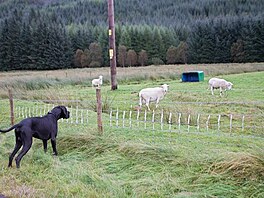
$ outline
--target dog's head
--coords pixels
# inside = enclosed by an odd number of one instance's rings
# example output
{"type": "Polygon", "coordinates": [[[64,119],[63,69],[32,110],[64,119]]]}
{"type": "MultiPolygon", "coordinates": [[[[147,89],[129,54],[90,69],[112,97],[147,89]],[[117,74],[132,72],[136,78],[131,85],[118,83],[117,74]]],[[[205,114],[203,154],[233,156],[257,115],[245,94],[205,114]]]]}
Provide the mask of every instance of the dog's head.
{"type": "Polygon", "coordinates": [[[70,113],[65,106],[57,106],[53,108],[51,112],[56,115],[58,119],[62,118],[64,119],[68,119],[70,117],[70,113]]]}

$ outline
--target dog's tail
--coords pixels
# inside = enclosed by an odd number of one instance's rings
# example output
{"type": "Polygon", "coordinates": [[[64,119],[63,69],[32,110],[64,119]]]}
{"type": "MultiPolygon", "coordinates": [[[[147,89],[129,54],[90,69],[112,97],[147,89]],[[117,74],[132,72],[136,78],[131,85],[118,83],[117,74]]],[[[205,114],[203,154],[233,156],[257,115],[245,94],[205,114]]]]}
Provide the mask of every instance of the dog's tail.
{"type": "Polygon", "coordinates": [[[5,133],[10,131],[18,127],[19,125],[20,124],[15,124],[15,125],[9,128],[10,129],[2,130],[0,128],[0,132],[5,133]]]}

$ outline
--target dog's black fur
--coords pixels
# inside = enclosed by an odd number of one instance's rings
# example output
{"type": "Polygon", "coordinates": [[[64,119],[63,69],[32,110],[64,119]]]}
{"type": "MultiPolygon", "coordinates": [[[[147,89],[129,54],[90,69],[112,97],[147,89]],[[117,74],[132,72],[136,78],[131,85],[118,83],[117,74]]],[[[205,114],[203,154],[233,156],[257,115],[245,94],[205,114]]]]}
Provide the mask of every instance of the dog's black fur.
{"type": "Polygon", "coordinates": [[[16,167],[19,168],[20,166],[20,162],[22,158],[28,151],[32,145],[32,137],[43,140],[44,151],[47,152],[47,142],[50,138],[53,150],[53,155],[57,155],[56,143],[56,139],[58,130],[58,126],[57,121],[62,118],[67,120],[70,116],[70,113],[65,106],[56,106],[46,115],[42,117],[35,117],[27,118],[23,120],[19,123],[6,130],[0,130],[0,132],[5,133],[15,129],[15,134],[16,142],[15,147],[12,153],[10,154],[8,167],[12,167],[12,162],[14,157],[21,147],[23,146],[21,151],[16,158],[16,167]]]}

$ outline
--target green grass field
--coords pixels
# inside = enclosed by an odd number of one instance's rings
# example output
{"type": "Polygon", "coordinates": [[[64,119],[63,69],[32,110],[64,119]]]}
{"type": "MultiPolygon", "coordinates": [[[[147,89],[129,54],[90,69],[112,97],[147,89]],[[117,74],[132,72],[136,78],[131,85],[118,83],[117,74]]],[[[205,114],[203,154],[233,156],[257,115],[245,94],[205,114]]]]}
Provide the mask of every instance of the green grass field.
{"type": "MultiPolygon", "coordinates": [[[[260,198],[264,196],[264,145],[263,141],[264,133],[263,128],[256,128],[253,132],[246,128],[242,135],[240,130],[231,134],[221,135],[188,133],[166,133],[159,131],[146,130],[142,127],[135,130],[119,127],[109,127],[109,123],[104,123],[104,135],[98,135],[96,120],[96,112],[90,111],[90,124],[69,124],[65,122],[59,122],[59,133],[57,143],[59,155],[53,158],[50,143],[48,147],[48,152],[44,154],[41,141],[35,139],[32,148],[21,162],[21,167],[18,171],[15,167],[7,168],[8,157],[14,146],[14,133],[0,134],[0,193],[8,197],[132,197],[175,197],[179,198],[222,197],[260,198]],[[259,135],[255,138],[242,136],[246,134],[259,135]]],[[[137,94],[140,89],[166,83],[170,85],[169,92],[161,102],[157,111],[174,112],[210,114],[263,115],[254,120],[250,120],[250,124],[263,127],[264,95],[264,72],[259,69],[248,69],[246,73],[239,69],[225,73],[215,73],[207,66],[205,81],[197,83],[181,83],[179,76],[173,77],[171,73],[158,76],[153,76],[146,79],[136,78],[136,74],[132,75],[133,67],[129,70],[131,74],[122,78],[117,91],[110,91],[109,81],[102,88],[102,97],[105,104],[105,109],[118,109],[122,111],[129,111],[139,104],[137,94]],[[220,97],[218,90],[213,97],[207,89],[207,80],[214,75],[224,78],[234,83],[234,89],[228,92],[224,97],[220,97]]],[[[95,104],[95,90],[91,88],[90,81],[83,79],[68,82],[63,77],[55,79],[51,77],[44,80],[38,79],[26,78],[17,85],[14,74],[10,73],[13,82],[0,82],[0,103],[1,112],[0,119],[0,128],[5,128],[9,126],[9,103],[7,97],[7,88],[12,87],[15,98],[15,105],[19,106],[32,107],[40,100],[65,100],[61,104],[68,100],[66,105],[75,107],[93,109],[95,104]],[[79,100],[77,103],[69,100],[79,100]]],[[[104,114],[102,119],[108,121],[108,114],[104,114]]],[[[2,73],[7,79],[9,73],[2,73]]]]}

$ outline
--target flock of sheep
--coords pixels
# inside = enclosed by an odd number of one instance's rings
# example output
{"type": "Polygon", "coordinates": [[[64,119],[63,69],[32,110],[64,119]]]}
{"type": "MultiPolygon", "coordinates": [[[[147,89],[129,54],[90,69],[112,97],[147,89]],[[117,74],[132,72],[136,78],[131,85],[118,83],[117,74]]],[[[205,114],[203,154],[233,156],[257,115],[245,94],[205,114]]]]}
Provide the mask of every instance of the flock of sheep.
{"type": "MultiPolygon", "coordinates": [[[[142,103],[143,105],[144,103],[149,111],[150,109],[149,105],[151,101],[156,103],[156,108],[158,107],[158,103],[162,100],[168,91],[169,85],[165,84],[164,84],[159,87],[149,88],[142,89],[139,93],[139,109],[143,108],[142,107],[142,103]]],[[[223,92],[224,91],[233,89],[232,88],[233,84],[223,79],[217,78],[211,78],[208,83],[209,83],[209,89],[211,90],[211,94],[214,95],[214,89],[220,89],[220,96],[222,96],[223,92]]],[[[92,86],[98,88],[99,88],[102,86],[103,82],[103,77],[101,74],[98,79],[93,79],[92,82],[92,86]]]]}

